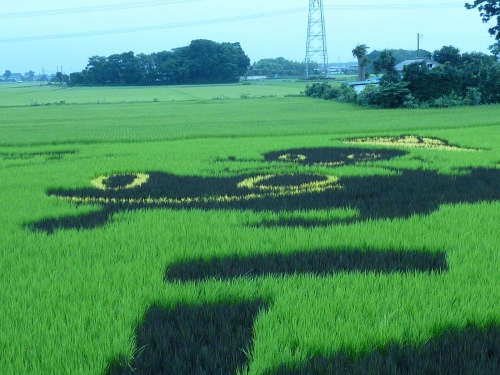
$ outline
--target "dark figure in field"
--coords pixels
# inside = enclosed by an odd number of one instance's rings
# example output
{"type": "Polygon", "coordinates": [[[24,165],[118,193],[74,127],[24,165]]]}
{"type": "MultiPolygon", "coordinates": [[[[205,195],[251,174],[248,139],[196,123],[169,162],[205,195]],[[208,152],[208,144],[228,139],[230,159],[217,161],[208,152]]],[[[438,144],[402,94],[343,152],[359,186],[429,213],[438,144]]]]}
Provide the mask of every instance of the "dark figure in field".
{"type": "MultiPolygon", "coordinates": [[[[48,218],[29,225],[30,229],[51,233],[59,229],[91,229],[107,223],[115,212],[140,209],[223,209],[284,212],[349,208],[358,212],[357,216],[336,220],[343,223],[370,220],[404,218],[432,213],[444,204],[471,203],[500,200],[500,169],[479,168],[462,170],[456,175],[446,175],[426,170],[389,170],[388,175],[343,177],[335,176],[335,167],[388,159],[406,154],[400,150],[330,149],[301,149],[288,150],[264,155],[267,162],[283,162],[322,167],[320,173],[313,172],[280,174],[251,174],[229,177],[180,176],[162,172],[145,172],[103,176],[93,179],[89,188],[71,190],[53,189],[46,192],[49,196],[76,204],[98,204],[103,208],[97,212],[59,218],[48,218]],[[331,173],[325,173],[325,167],[331,168],[331,173]]],[[[127,358],[116,358],[108,367],[107,374],[142,373],[213,373],[213,369],[223,369],[224,373],[233,373],[246,366],[247,358],[241,348],[251,349],[253,323],[260,311],[268,308],[269,303],[257,300],[226,304],[179,305],[171,310],[156,306],[149,308],[144,322],[136,330],[137,354],[130,364],[127,358]]],[[[445,252],[403,251],[395,249],[357,251],[352,249],[330,251],[323,249],[304,252],[299,248],[295,254],[259,254],[245,258],[233,257],[183,261],[168,265],[164,282],[200,281],[213,278],[225,279],[276,275],[307,274],[326,275],[337,272],[407,273],[411,277],[416,272],[448,272],[445,252]]],[[[480,369],[480,373],[498,373],[499,328],[494,324],[486,333],[473,328],[463,332],[450,331],[420,348],[390,344],[382,353],[376,350],[353,363],[344,353],[333,353],[329,358],[315,357],[297,367],[291,368],[284,365],[269,374],[316,374],[348,372],[357,373],[401,373],[413,368],[429,373],[456,372],[480,369]]],[[[336,222],[295,217],[278,221],[264,222],[259,225],[294,226],[332,225],[336,222]]]]}
{"type": "MultiPolygon", "coordinates": [[[[333,175],[307,174],[260,175],[229,177],[203,177],[181,176],[159,172],[153,172],[103,177],[93,183],[98,187],[75,190],[50,190],[47,194],[77,204],[98,204],[102,206],[101,211],[83,215],[53,219],[49,218],[29,225],[30,229],[51,232],[57,229],[74,228],[91,228],[105,224],[116,211],[141,209],[233,209],[263,211],[327,210],[347,207],[358,211],[359,215],[346,221],[360,221],[381,219],[406,218],[415,215],[426,215],[438,209],[440,205],[500,200],[500,170],[479,168],[463,171],[458,175],[447,175],[425,170],[398,170],[392,175],[382,176],[346,177],[338,178],[333,175]]],[[[273,224],[276,225],[299,225],[308,226],[333,224],[329,222],[316,222],[297,219],[273,224]]]]}

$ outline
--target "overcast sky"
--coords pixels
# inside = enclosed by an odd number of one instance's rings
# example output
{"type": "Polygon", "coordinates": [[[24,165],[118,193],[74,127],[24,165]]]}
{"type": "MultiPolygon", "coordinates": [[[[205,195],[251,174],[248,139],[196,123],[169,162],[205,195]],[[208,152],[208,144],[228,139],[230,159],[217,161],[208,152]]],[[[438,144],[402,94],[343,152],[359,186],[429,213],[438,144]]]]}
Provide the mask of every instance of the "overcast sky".
{"type": "MultiPolygon", "coordinates": [[[[147,54],[188,45],[192,39],[207,39],[219,42],[239,42],[252,62],[265,58],[283,57],[290,60],[304,61],[305,53],[309,1],[305,0],[55,0],[48,1],[31,0],[5,1],[0,10],[0,75],[8,69],[12,72],[24,73],[28,71],[55,73],[58,69],[67,74],[84,69],[90,56],[103,56],[130,51],[147,54]]],[[[387,48],[417,50],[417,34],[421,33],[420,47],[431,52],[446,45],[456,46],[462,53],[475,51],[489,53],[488,46],[494,43],[487,30],[489,26],[482,23],[478,10],[467,10],[464,6],[465,0],[379,0],[323,0],[329,62],[346,62],[354,60],[351,51],[357,44],[364,43],[370,47],[369,51],[387,48]]]]}

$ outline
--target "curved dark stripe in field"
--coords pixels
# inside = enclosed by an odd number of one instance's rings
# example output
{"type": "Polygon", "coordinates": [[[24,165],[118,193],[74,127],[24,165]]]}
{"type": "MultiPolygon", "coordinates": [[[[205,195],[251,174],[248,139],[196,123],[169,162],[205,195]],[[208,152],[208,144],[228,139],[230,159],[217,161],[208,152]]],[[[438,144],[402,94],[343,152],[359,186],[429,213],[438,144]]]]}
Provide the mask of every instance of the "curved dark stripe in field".
{"type": "Polygon", "coordinates": [[[477,375],[495,375],[500,374],[500,326],[494,324],[483,331],[475,327],[469,327],[463,331],[447,330],[439,336],[431,338],[425,345],[418,347],[407,345],[401,346],[394,342],[381,350],[374,351],[356,361],[350,360],[348,355],[338,353],[330,358],[317,357],[302,365],[292,368],[282,365],[278,370],[266,372],[266,375],[318,375],[351,374],[365,375],[380,374],[404,374],[408,375],[439,374],[454,375],[458,374],[477,375]]]}
{"type": "Polygon", "coordinates": [[[76,216],[68,216],[57,218],[45,218],[37,222],[28,224],[25,226],[32,231],[41,231],[51,235],[55,230],[70,229],[80,229],[78,230],[92,229],[107,223],[111,215],[119,211],[116,207],[112,207],[106,206],[101,211],[97,211],[76,216]]]}
{"type": "Polygon", "coordinates": [[[294,162],[305,165],[311,165],[320,164],[327,165],[331,167],[356,164],[362,162],[369,162],[387,160],[408,154],[407,151],[396,149],[383,149],[381,148],[375,149],[348,147],[344,148],[336,148],[326,147],[324,148],[299,148],[276,151],[264,154],[265,161],[294,162]],[[292,157],[283,157],[288,155],[292,157]],[[299,157],[301,155],[306,158],[299,157]]]}
{"type": "Polygon", "coordinates": [[[344,271],[355,271],[368,272],[372,271],[381,273],[447,271],[446,253],[438,253],[434,254],[416,251],[365,251],[355,250],[333,251],[316,250],[305,252],[296,252],[289,254],[259,254],[244,258],[233,256],[225,258],[216,258],[209,260],[196,260],[176,263],[169,266],[166,271],[165,282],[180,281],[201,280],[209,278],[226,279],[240,277],[254,277],[270,275],[286,275],[304,273],[308,273],[321,276],[344,271]]]}
{"type": "MultiPolygon", "coordinates": [[[[85,214],[78,216],[47,219],[26,225],[32,230],[38,230],[50,233],[57,229],[89,229],[105,224],[113,213],[126,210],[143,209],[187,209],[194,208],[206,210],[217,209],[235,209],[277,212],[303,210],[322,210],[348,207],[360,211],[356,221],[399,218],[405,218],[415,215],[426,215],[438,209],[441,204],[473,203],[483,201],[500,200],[500,169],[477,168],[463,171],[460,175],[444,175],[435,171],[419,170],[400,170],[397,175],[384,176],[350,177],[341,178],[338,182],[343,188],[328,189],[323,191],[289,195],[272,196],[264,191],[236,186],[246,178],[256,176],[240,176],[227,178],[180,176],[158,172],[150,172],[148,182],[130,189],[112,190],[102,190],[95,188],[72,190],[50,190],[47,194],[58,196],[97,199],[120,199],[124,201],[113,203],[101,203],[103,210],[99,213],[85,214]],[[163,199],[180,200],[184,198],[209,197],[243,197],[251,194],[260,194],[264,197],[227,201],[215,199],[211,200],[170,203],[126,203],[127,199],[163,199]]],[[[290,184],[300,184],[302,176],[307,180],[311,175],[298,175],[290,177],[290,184]]],[[[307,226],[308,222],[303,220],[297,224],[307,226]]],[[[353,222],[351,217],[347,222],[353,222]]]]}
{"type": "Polygon", "coordinates": [[[255,301],[245,301],[235,304],[222,303],[218,304],[206,304],[194,306],[188,305],[181,305],[172,310],[154,306],[148,309],[144,323],[136,329],[136,356],[130,364],[123,358],[119,358],[110,365],[106,373],[107,375],[128,374],[235,374],[246,366],[248,359],[246,353],[250,353],[252,348],[253,324],[259,312],[267,308],[266,303],[260,300],[255,301]]]}

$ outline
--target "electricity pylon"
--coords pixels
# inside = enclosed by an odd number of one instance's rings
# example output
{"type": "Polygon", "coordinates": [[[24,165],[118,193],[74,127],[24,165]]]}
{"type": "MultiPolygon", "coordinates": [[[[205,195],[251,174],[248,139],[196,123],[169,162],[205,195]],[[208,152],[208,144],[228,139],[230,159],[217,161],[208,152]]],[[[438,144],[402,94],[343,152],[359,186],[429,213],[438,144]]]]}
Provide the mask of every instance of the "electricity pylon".
{"type": "Polygon", "coordinates": [[[309,79],[309,64],[314,61],[314,58],[318,58],[318,63],[324,65],[320,68],[326,76],[328,68],[327,66],[328,62],[326,38],[323,5],[323,0],[310,0],[309,3],[308,27],[307,34],[306,52],[305,63],[305,77],[309,79]]]}

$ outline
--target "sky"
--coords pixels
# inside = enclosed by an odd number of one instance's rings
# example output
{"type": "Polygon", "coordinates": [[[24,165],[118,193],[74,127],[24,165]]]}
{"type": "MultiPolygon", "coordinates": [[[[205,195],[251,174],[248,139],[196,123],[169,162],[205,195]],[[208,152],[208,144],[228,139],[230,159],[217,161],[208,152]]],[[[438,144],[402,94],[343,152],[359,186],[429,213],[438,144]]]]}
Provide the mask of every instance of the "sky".
{"type": "MultiPolygon", "coordinates": [[[[186,46],[194,39],[206,39],[218,42],[239,42],[252,63],[261,59],[281,57],[295,61],[305,61],[309,0],[254,0],[246,1],[224,0],[52,0],[48,2],[37,0],[7,1],[0,9],[0,75],[9,70],[14,73],[24,73],[29,71],[51,73],[61,71],[66,74],[84,69],[92,56],[106,56],[129,51],[148,54],[186,46]]],[[[489,52],[487,47],[496,42],[487,31],[492,25],[484,24],[477,9],[467,10],[464,6],[465,0],[382,0],[378,1],[358,0],[323,0],[325,29],[329,62],[353,62],[352,49],[359,44],[366,44],[370,50],[397,49],[415,50],[420,39],[420,48],[432,52],[450,44],[462,52],[489,52]]]]}

